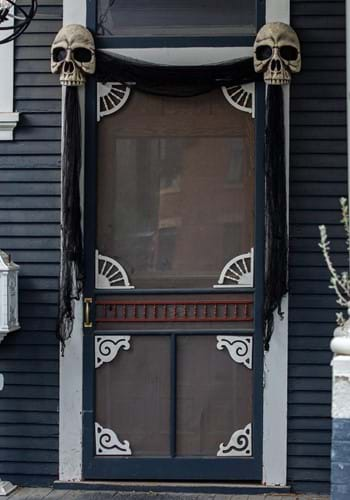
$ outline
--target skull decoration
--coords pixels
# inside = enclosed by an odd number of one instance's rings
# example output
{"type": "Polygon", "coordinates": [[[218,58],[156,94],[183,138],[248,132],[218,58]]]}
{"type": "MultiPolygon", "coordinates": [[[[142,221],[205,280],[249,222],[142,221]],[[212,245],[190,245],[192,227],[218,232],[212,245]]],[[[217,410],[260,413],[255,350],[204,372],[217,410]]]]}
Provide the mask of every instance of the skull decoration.
{"type": "Polygon", "coordinates": [[[95,74],[96,65],[95,44],[92,34],[84,27],[73,23],[62,28],[57,35],[53,43],[51,50],[51,69],[52,73],[60,73],[60,79],[61,85],[70,86],[79,86],[84,85],[86,80],[85,76],[95,74]]]}
{"type": "Polygon", "coordinates": [[[284,85],[290,83],[291,79],[291,73],[299,73],[301,69],[301,56],[300,43],[297,34],[289,25],[279,22],[275,22],[264,25],[257,35],[254,47],[254,66],[257,73],[264,72],[264,79],[267,84],[272,85],[284,85]]]}

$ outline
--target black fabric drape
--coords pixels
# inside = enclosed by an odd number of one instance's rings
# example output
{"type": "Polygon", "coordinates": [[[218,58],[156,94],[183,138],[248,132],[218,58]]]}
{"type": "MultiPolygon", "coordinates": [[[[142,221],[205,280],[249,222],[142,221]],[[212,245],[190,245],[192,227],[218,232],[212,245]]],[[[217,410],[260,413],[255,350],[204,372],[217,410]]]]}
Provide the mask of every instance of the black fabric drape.
{"type": "Polygon", "coordinates": [[[60,281],[59,314],[57,330],[57,335],[62,344],[62,350],[64,350],[65,344],[70,337],[72,332],[74,316],[74,302],[79,299],[82,290],[83,276],[83,253],[81,223],[80,190],[81,150],[81,118],[78,91],[77,87],[67,87],[65,101],[64,138],[62,161],[62,215],[61,238],[61,266],[60,281]]]}
{"type": "MultiPolygon", "coordinates": [[[[281,316],[281,301],[287,290],[287,255],[288,251],[287,228],[287,214],[284,129],[283,108],[283,92],[281,86],[269,86],[267,101],[266,146],[266,273],[264,313],[266,330],[265,335],[265,348],[268,349],[274,326],[274,312],[276,308],[281,316]]],[[[119,82],[132,86],[140,91],[161,96],[187,97],[199,95],[224,85],[228,87],[261,80],[262,76],[255,73],[252,58],[248,58],[209,65],[187,66],[158,65],[120,56],[97,52],[97,80],[104,82],[119,82]]],[[[68,87],[65,104],[64,147],[62,162],[62,250],[61,281],[58,336],[63,346],[72,333],[74,314],[74,301],[80,297],[83,282],[81,219],[79,187],[79,180],[81,165],[81,130],[79,102],[77,89],[68,87]]]]}
{"type": "Polygon", "coordinates": [[[221,86],[238,85],[261,80],[262,76],[254,72],[253,58],[236,59],[231,61],[205,65],[191,66],[159,65],[117,55],[101,52],[97,53],[97,80],[104,82],[117,82],[128,83],[143,92],[156,95],[179,97],[189,97],[202,94],[221,86]]]}
{"type": "Polygon", "coordinates": [[[283,90],[281,86],[268,85],[267,94],[266,141],[265,147],[266,155],[265,167],[266,171],[266,265],[264,313],[265,317],[265,349],[269,350],[270,342],[274,327],[274,312],[277,311],[281,319],[283,319],[282,307],[282,299],[287,292],[288,282],[288,242],[287,219],[286,173],[285,162],[285,142],[284,117],[283,90]]]}

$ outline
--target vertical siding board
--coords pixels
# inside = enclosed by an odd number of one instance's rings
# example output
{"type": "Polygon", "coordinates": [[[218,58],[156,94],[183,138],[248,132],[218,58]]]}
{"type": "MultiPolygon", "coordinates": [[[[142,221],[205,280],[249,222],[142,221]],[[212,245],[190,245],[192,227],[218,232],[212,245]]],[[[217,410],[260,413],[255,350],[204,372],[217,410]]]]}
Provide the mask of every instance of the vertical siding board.
{"type": "Polygon", "coordinates": [[[288,481],[297,492],[329,493],[330,470],[331,412],[330,401],[331,379],[329,342],[334,329],[336,308],[335,297],[328,288],[328,275],[317,245],[319,240],[318,227],[320,223],[329,224],[329,234],[333,238],[334,258],[338,266],[346,267],[348,260],[345,248],[342,229],[338,224],[340,218],[339,197],[347,195],[347,168],[345,70],[345,0],[291,0],[291,23],[297,30],[301,40],[303,57],[303,73],[294,78],[291,90],[291,112],[290,215],[291,229],[290,254],[289,383],[288,428],[288,481]]]}
{"type": "MultiPolygon", "coordinates": [[[[15,59],[15,109],[21,113],[20,123],[15,132],[14,142],[0,142],[0,247],[11,254],[21,266],[20,291],[20,304],[21,330],[7,337],[0,349],[0,372],[5,376],[5,388],[0,397],[0,477],[20,485],[49,485],[58,477],[58,448],[59,348],[55,335],[55,325],[57,314],[58,281],[60,250],[59,240],[60,178],[61,94],[57,79],[50,74],[50,45],[62,22],[62,0],[44,0],[39,3],[38,15],[28,31],[16,42],[15,59]]],[[[27,5],[26,0],[19,0],[20,4],[27,5]]]]}

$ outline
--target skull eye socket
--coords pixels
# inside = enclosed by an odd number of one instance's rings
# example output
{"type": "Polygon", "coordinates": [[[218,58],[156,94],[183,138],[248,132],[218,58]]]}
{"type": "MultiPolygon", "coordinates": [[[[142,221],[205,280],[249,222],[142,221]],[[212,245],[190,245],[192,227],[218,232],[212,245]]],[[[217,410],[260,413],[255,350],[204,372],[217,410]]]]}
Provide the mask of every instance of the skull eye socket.
{"type": "Polygon", "coordinates": [[[74,59],[78,62],[82,63],[86,63],[91,62],[92,58],[92,52],[89,50],[85,48],[80,47],[75,49],[74,49],[73,53],[74,55],[74,59]]]}
{"type": "Polygon", "coordinates": [[[284,46],[280,48],[280,54],[283,59],[287,61],[295,61],[298,59],[299,53],[297,49],[295,47],[291,46],[284,46]]]}
{"type": "Polygon", "coordinates": [[[66,57],[67,53],[66,49],[65,49],[61,47],[58,47],[53,50],[53,61],[57,63],[64,61],[66,57]]]}
{"type": "Polygon", "coordinates": [[[270,46],[266,45],[262,45],[256,48],[256,59],[259,61],[263,61],[268,59],[272,57],[272,49],[270,46]]]}

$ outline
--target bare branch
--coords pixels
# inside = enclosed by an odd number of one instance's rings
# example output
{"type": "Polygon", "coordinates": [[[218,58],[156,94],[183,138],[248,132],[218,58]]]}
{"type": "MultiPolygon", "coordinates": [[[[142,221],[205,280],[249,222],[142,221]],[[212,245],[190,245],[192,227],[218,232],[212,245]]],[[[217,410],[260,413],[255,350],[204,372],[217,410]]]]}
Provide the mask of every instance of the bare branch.
{"type": "MultiPolygon", "coordinates": [[[[330,256],[330,244],[325,226],[323,225],[319,227],[321,239],[319,245],[322,250],[327,266],[331,275],[330,282],[331,283],[330,288],[335,290],[335,292],[338,298],[337,303],[343,307],[347,307],[350,301],[350,285],[349,276],[346,272],[339,275],[333,265],[330,256]]],[[[346,200],[342,199],[341,201],[343,221],[346,229],[347,239],[347,244],[349,247],[349,227],[348,206],[346,200]]]]}

